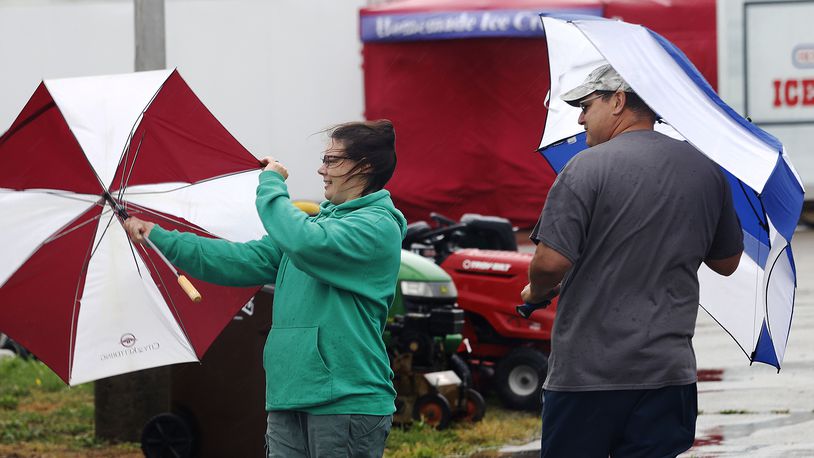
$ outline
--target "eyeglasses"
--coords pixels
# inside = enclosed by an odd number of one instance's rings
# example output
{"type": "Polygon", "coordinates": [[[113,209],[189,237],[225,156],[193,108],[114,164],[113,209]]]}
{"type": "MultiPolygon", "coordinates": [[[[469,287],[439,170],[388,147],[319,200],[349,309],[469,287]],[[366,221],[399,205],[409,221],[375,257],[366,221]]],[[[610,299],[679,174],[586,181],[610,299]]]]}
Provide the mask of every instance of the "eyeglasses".
{"type": "Polygon", "coordinates": [[[332,155],[326,155],[328,154],[322,156],[322,164],[328,167],[332,167],[341,164],[342,161],[349,158],[344,156],[332,155]]]}
{"type": "Polygon", "coordinates": [[[591,101],[595,100],[595,99],[603,97],[604,94],[598,94],[594,96],[579,102],[578,106],[581,110],[583,114],[585,114],[590,106],[592,106],[590,104],[586,105],[585,103],[591,101]]]}

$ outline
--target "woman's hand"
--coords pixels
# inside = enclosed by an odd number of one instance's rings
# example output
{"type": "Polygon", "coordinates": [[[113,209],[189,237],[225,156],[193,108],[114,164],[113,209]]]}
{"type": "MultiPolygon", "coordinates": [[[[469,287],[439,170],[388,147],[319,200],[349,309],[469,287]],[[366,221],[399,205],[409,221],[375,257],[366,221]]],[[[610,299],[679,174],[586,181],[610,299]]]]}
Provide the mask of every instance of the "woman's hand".
{"type": "Polygon", "coordinates": [[[144,244],[147,237],[154,226],[154,223],[141,220],[135,217],[130,217],[124,221],[124,227],[130,239],[135,243],[144,244]]]}
{"type": "Polygon", "coordinates": [[[288,172],[286,168],[280,163],[271,156],[267,156],[259,160],[261,163],[265,165],[264,171],[272,171],[276,172],[282,176],[285,181],[288,177],[288,172]]]}

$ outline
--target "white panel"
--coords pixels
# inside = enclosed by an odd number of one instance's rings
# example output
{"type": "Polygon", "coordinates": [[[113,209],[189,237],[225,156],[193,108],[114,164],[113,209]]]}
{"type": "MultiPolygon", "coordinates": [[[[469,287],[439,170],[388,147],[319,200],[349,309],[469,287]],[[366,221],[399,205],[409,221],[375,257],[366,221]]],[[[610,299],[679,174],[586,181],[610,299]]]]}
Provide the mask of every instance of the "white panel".
{"type": "Polygon", "coordinates": [[[767,294],[767,304],[769,329],[776,351],[778,362],[782,364],[791,323],[794,303],[795,283],[794,272],[789,261],[786,250],[783,250],[771,271],[767,294]]]}
{"type": "Polygon", "coordinates": [[[710,101],[709,97],[690,79],[667,52],[661,47],[644,27],[616,21],[577,21],[577,25],[605,57],[640,96],[660,115],[696,147],[754,189],[761,192],[776,163],[779,152],[772,150],[739,125],[710,101]]]}
{"type": "Polygon", "coordinates": [[[543,21],[548,46],[551,81],[548,104],[549,111],[547,115],[541,146],[546,146],[582,132],[584,128],[578,124],[580,110],[569,105],[560,99],[560,95],[572,89],[582,83],[591,70],[606,63],[604,59],[586,37],[574,25],[563,21],[545,17],[543,21]]]}
{"type": "Polygon", "coordinates": [[[169,75],[171,71],[161,70],[127,74],[51,80],[46,80],[45,83],[70,128],[105,187],[109,187],[130,133],[153,97],[169,75]]]}
{"type": "Polygon", "coordinates": [[[754,349],[764,317],[762,286],[763,270],[749,257],[743,254],[737,271],[728,277],[721,276],[702,264],[698,272],[700,287],[700,304],[726,329],[748,354],[754,349]]]}
{"type": "Polygon", "coordinates": [[[3,223],[0,227],[0,241],[2,241],[2,262],[0,262],[0,286],[34,253],[43,242],[92,206],[98,200],[98,196],[82,195],[66,193],[56,194],[39,191],[20,191],[0,190],[0,212],[3,216],[3,223]]]}
{"type": "MultiPolygon", "coordinates": [[[[574,21],[601,55],[614,66],[630,85],[652,108],[695,146],[756,190],[762,190],[776,162],[778,152],[773,151],[724,114],[683,71],[643,27],[617,21],[597,20],[574,21]]],[[[561,39],[551,37],[558,29],[554,27],[552,34],[546,19],[548,42],[561,39]]],[[[569,31],[565,31],[565,39],[579,43],[579,38],[569,31]]],[[[551,102],[561,94],[551,91],[551,102]]],[[[566,42],[560,44],[559,49],[568,50],[566,42]]]]}
{"type": "Polygon", "coordinates": [[[765,268],[766,272],[763,283],[763,291],[766,291],[765,302],[765,311],[770,333],[779,363],[782,363],[791,323],[794,303],[795,281],[795,276],[788,258],[786,251],[790,244],[777,232],[770,218],[768,219],[772,244],[765,268]]]}
{"type": "MultiPolygon", "coordinates": [[[[131,254],[126,234],[118,221],[113,221],[90,262],[78,317],[75,349],[69,383],[74,385],[109,376],[180,362],[197,361],[195,353],[168,308],[140,257],[131,254]],[[137,273],[136,262],[141,270],[141,276],[137,273]]],[[[97,232],[97,241],[105,229],[103,224],[97,232]]]]}
{"type": "Polygon", "coordinates": [[[266,234],[256,210],[255,199],[260,170],[225,177],[189,186],[183,183],[172,183],[128,187],[124,196],[125,200],[161,212],[181,217],[224,239],[241,242],[258,239],[266,234]]]}
{"type": "MultiPolygon", "coordinates": [[[[600,53],[580,30],[572,24],[544,16],[542,20],[547,31],[547,39],[549,56],[551,81],[548,104],[548,112],[541,145],[543,147],[578,134],[585,129],[578,123],[580,110],[561,100],[560,95],[580,85],[592,70],[607,63],[600,53]]],[[[684,140],[683,136],[667,123],[656,123],[655,130],[674,138],[684,140]]]]}

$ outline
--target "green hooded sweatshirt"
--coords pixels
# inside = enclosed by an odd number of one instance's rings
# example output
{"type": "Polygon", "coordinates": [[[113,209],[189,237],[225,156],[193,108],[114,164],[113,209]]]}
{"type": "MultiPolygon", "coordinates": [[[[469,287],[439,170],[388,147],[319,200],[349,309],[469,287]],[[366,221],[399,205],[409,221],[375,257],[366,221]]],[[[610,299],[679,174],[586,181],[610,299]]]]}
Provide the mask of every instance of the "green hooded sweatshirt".
{"type": "Polygon", "coordinates": [[[156,225],[148,236],[170,261],[195,278],[222,285],[246,286],[276,283],[272,327],[265,345],[263,360],[266,373],[266,410],[296,410],[316,414],[351,414],[388,415],[395,411],[393,377],[382,336],[393,299],[400,264],[401,244],[406,228],[404,216],[394,207],[388,191],[381,190],[338,205],[323,201],[318,215],[309,217],[291,203],[283,178],[275,172],[261,172],[255,207],[268,234],[255,242],[237,243],[166,230],[156,225]]]}

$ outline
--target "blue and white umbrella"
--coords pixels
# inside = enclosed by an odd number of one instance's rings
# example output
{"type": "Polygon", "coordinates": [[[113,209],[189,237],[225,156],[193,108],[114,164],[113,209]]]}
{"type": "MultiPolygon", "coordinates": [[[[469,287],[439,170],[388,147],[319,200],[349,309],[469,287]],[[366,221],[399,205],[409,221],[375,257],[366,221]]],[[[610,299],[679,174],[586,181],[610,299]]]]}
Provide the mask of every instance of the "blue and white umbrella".
{"type": "Polygon", "coordinates": [[[732,336],[751,362],[762,362],[780,368],[789,336],[796,288],[796,273],[790,244],[801,210],[804,192],[802,184],[780,141],[736,113],[723,102],[681,51],[664,38],[643,26],[588,16],[542,16],[548,44],[551,79],[548,113],[540,151],[557,172],[577,153],[586,148],[584,129],[578,124],[579,110],[561,101],[560,94],[580,84],[591,70],[609,62],[638,94],[664,121],[655,128],[673,137],[685,139],[717,163],[728,177],[735,205],[743,227],[745,251],[738,269],[731,277],[721,277],[703,265],[699,271],[701,306],[732,336]]]}

